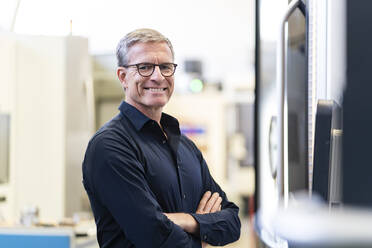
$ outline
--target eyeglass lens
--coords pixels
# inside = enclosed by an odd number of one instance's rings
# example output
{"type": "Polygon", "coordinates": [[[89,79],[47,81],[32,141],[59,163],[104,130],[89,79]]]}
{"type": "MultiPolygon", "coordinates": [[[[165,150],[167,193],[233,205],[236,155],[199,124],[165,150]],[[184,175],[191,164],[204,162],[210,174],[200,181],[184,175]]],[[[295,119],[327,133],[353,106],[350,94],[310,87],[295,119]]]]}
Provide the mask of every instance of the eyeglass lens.
{"type": "MultiPolygon", "coordinates": [[[[155,69],[156,64],[142,63],[144,64],[138,64],[137,66],[139,74],[146,77],[148,76],[151,76],[155,69]]],[[[170,63],[166,63],[158,65],[162,75],[167,77],[168,76],[172,76],[176,68],[174,64],[170,63]]]]}

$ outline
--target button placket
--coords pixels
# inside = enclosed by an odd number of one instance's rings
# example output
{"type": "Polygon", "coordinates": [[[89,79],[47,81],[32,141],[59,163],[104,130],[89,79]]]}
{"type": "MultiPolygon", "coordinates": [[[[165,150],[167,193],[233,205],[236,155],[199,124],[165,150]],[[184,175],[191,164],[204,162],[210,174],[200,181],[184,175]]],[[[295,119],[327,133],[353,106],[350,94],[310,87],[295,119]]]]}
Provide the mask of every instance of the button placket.
{"type": "Polygon", "coordinates": [[[181,160],[178,156],[177,161],[177,167],[179,171],[180,168],[181,160]]]}

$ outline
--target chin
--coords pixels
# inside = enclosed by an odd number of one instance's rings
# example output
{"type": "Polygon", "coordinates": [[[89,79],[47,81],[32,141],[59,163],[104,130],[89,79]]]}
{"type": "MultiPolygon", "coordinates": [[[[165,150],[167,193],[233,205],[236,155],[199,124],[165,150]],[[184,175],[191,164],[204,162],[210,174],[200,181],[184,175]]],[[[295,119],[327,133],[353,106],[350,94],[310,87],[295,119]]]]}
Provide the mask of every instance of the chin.
{"type": "Polygon", "coordinates": [[[166,100],[161,100],[163,101],[152,101],[148,103],[148,106],[157,107],[157,108],[161,108],[165,106],[167,104],[168,100],[164,101],[166,100]]]}

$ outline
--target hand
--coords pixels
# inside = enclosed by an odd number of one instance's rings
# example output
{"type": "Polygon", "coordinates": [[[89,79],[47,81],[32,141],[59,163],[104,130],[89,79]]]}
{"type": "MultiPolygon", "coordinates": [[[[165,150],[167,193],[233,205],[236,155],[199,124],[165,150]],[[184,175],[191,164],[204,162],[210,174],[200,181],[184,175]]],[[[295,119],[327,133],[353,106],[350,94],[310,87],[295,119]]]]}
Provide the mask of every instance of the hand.
{"type": "Polygon", "coordinates": [[[200,202],[196,212],[198,214],[204,214],[213,213],[221,210],[221,207],[222,199],[217,192],[216,192],[212,194],[211,193],[210,191],[207,191],[203,196],[200,202]]]}
{"type": "MultiPolygon", "coordinates": [[[[200,202],[196,212],[198,214],[202,214],[213,213],[221,210],[221,207],[222,199],[216,191],[212,196],[210,191],[207,191],[203,196],[200,202]]],[[[205,242],[203,241],[200,243],[202,244],[202,248],[206,248],[208,244],[208,243],[205,242]]]]}
{"type": "MultiPolygon", "coordinates": [[[[204,214],[213,213],[221,210],[222,199],[217,192],[212,194],[209,190],[203,196],[198,206],[196,213],[199,214],[204,214]]],[[[182,213],[164,213],[167,217],[169,219],[173,222],[178,225],[184,230],[189,233],[194,234],[199,231],[199,226],[197,222],[190,214],[182,213]]],[[[202,248],[207,247],[207,243],[202,241],[202,248]]]]}
{"type": "MultiPolygon", "coordinates": [[[[164,213],[171,221],[178,225],[184,230],[189,233],[196,233],[199,231],[199,227],[197,222],[196,221],[191,215],[182,213],[164,213]]],[[[208,244],[207,243],[202,241],[201,243],[202,247],[202,248],[206,248],[208,244]]]]}
{"type": "Polygon", "coordinates": [[[197,233],[199,229],[199,225],[195,219],[190,214],[184,213],[164,213],[171,221],[178,225],[185,231],[189,233],[193,234],[197,233]]]}

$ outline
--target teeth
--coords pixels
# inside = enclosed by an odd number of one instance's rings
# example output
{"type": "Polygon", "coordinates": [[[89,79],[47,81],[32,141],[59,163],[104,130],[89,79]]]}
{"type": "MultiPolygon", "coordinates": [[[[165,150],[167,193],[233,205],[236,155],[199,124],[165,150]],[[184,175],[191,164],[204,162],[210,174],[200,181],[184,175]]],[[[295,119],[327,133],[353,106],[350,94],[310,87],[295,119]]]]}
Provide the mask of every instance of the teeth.
{"type": "Polygon", "coordinates": [[[152,92],[161,92],[165,90],[161,88],[148,88],[148,90],[150,90],[152,92]]]}

